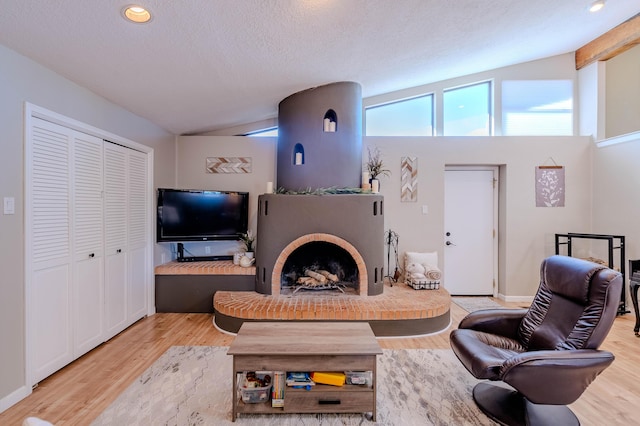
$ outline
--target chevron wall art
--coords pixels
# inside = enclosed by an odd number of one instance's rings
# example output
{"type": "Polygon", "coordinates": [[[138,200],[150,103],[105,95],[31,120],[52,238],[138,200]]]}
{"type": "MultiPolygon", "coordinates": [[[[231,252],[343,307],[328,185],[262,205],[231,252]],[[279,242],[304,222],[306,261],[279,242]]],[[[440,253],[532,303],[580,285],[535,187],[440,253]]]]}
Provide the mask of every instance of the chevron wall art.
{"type": "Polygon", "coordinates": [[[417,200],[418,183],[417,174],[417,157],[401,157],[401,202],[416,202],[417,200]]]}
{"type": "Polygon", "coordinates": [[[206,160],[206,169],[207,173],[222,174],[233,174],[252,173],[252,157],[208,157],[206,160]]]}

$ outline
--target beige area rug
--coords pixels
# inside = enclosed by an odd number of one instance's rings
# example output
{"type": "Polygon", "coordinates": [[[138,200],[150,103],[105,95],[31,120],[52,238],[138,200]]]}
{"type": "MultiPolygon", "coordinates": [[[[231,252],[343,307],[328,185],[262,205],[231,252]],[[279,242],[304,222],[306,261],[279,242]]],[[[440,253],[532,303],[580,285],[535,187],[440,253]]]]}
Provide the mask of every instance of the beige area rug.
{"type": "Polygon", "coordinates": [[[462,367],[451,350],[383,350],[383,355],[378,357],[377,423],[370,422],[370,414],[323,414],[241,415],[235,423],[231,422],[232,358],[226,354],[228,347],[188,346],[173,346],[165,353],[126,390],[94,421],[91,425],[166,425],[170,426],[197,425],[349,425],[495,425],[474,404],[470,391],[477,381],[462,367]]]}
{"type": "Polygon", "coordinates": [[[458,297],[454,296],[451,300],[459,306],[468,312],[473,312],[478,310],[487,309],[495,309],[497,308],[504,309],[505,307],[487,297],[478,296],[474,297],[458,297]]]}

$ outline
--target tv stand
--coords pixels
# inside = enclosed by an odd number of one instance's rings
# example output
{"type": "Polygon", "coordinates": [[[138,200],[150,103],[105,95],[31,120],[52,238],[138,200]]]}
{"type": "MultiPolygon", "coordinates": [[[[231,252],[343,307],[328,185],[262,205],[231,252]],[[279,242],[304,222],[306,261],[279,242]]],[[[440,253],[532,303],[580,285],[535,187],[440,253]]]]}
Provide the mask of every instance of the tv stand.
{"type": "Polygon", "coordinates": [[[255,291],[255,267],[242,267],[234,264],[231,260],[192,262],[179,262],[175,260],[155,267],[155,303],[157,312],[206,313],[214,313],[213,298],[217,291],[255,291]]]}
{"type": "Polygon", "coordinates": [[[233,259],[233,255],[224,255],[202,256],[184,256],[184,247],[183,243],[177,243],[177,262],[187,262],[208,261],[231,260],[233,259]]]}

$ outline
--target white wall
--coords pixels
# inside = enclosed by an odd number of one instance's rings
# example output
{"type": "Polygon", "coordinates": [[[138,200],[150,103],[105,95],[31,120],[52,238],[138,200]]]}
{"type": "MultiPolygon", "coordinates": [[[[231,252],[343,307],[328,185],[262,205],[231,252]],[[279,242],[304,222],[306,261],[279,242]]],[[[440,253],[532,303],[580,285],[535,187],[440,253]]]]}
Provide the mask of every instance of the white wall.
{"type": "Polygon", "coordinates": [[[597,61],[579,70],[578,75],[578,102],[574,104],[579,105],[579,135],[592,136],[594,140],[598,141],[605,138],[605,113],[606,108],[605,95],[605,81],[606,67],[605,62],[597,61]]]}
{"type": "Polygon", "coordinates": [[[640,158],[640,138],[635,141],[594,149],[593,174],[593,233],[624,235],[626,240],[625,248],[627,259],[640,259],[640,197],[638,193],[640,189],[640,168],[637,163],[640,158]]]}
{"type": "Polygon", "coordinates": [[[606,137],[609,138],[633,132],[640,131],[640,45],[639,45],[611,59],[606,62],[606,137]]]}
{"type": "Polygon", "coordinates": [[[542,260],[555,252],[554,237],[555,233],[590,232],[591,176],[591,159],[592,143],[589,137],[540,137],[418,138],[365,137],[365,144],[379,146],[386,164],[392,172],[391,177],[381,179],[381,192],[385,197],[385,228],[399,233],[399,252],[412,251],[438,251],[440,259],[444,259],[444,172],[446,165],[501,165],[500,189],[501,203],[499,240],[501,273],[499,277],[499,293],[510,298],[519,298],[533,295],[539,284],[539,267],[542,260]],[[551,208],[535,207],[535,167],[546,163],[551,156],[557,164],[565,166],[566,176],[566,192],[565,207],[551,208]],[[410,203],[400,201],[400,164],[402,155],[418,157],[418,202],[410,203]],[[428,214],[422,215],[422,205],[428,206],[428,214]]]}
{"type": "MultiPolygon", "coordinates": [[[[640,198],[638,194],[640,187],[640,168],[637,163],[640,156],[640,136],[634,141],[594,149],[593,172],[593,221],[592,228],[594,233],[621,235],[625,236],[625,243],[626,259],[624,259],[628,279],[630,274],[627,261],[640,259],[640,198]]],[[[600,244],[598,253],[600,258],[606,259],[606,246],[600,244]]],[[[627,287],[626,295],[627,309],[631,308],[631,299],[627,287]]],[[[620,251],[616,250],[614,258],[617,262],[620,251]]],[[[629,285],[627,279],[625,285],[629,285]]]]}
{"type": "Polygon", "coordinates": [[[0,215],[0,269],[2,276],[0,283],[0,392],[0,411],[15,403],[25,391],[25,371],[24,242],[24,153],[24,103],[28,102],[122,137],[154,148],[154,172],[156,185],[168,185],[174,182],[174,136],[146,120],[134,115],[5,47],[0,45],[0,130],[0,144],[2,151],[0,158],[0,197],[15,197],[16,210],[15,215],[0,215]]]}

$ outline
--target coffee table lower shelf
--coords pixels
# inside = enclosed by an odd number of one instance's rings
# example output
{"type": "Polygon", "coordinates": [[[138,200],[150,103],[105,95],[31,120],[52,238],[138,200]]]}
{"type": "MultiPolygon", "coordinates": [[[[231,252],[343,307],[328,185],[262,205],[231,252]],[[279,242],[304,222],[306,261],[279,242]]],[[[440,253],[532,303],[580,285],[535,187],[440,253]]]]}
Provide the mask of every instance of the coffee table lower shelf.
{"type": "Polygon", "coordinates": [[[375,393],[372,387],[365,387],[357,385],[345,385],[341,387],[317,384],[310,390],[287,387],[285,391],[284,407],[271,407],[271,400],[261,403],[245,403],[238,397],[236,404],[236,414],[286,414],[323,413],[372,413],[372,419],[375,406],[375,393]]]}

